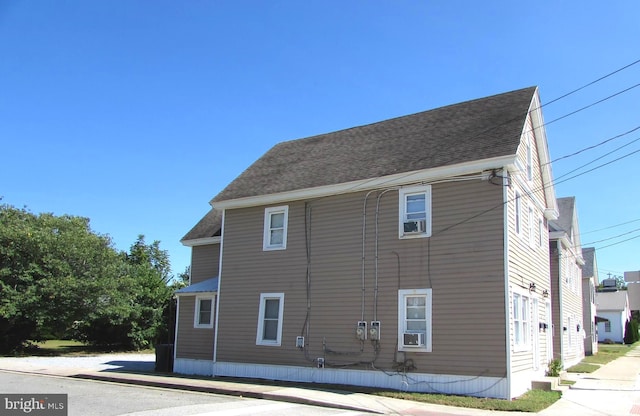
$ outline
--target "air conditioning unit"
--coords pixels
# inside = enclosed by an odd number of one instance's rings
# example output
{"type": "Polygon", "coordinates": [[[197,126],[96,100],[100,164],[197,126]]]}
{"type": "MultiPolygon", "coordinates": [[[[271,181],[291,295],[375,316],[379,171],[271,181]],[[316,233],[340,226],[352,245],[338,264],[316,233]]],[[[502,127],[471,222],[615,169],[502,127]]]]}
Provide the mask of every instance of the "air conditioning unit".
{"type": "Polygon", "coordinates": [[[403,335],[403,347],[423,347],[425,344],[425,333],[414,333],[405,332],[403,335]]]}
{"type": "Polygon", "coordinates": [[[404,232],[405,234],[412,233],[424,233],[426,230],[426,221],[424,220],[410,220],[412,221],[408,221],[404,222],[404,232]]]}

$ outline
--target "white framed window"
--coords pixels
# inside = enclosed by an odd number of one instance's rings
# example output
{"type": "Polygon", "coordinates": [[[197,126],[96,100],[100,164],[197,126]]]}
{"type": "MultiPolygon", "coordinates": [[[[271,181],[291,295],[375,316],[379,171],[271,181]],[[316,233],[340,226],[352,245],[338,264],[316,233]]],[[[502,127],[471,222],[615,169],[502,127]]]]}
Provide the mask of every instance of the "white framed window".
{"type": "Polygon", "coordinates": [[[540,247],[544,247],[545,243],[545,239],[544,238],[545,234],[544,221],[542,217],[538,217],[538,233],[539,231],[538,238],[538,246],[540,247]]]}
{"type": "Polygon", "coordinates": [[[196,299],[194,319],[194,328],[213,328],[213,320],[214,300],[214,296],[197,296],[196,299]]]}
{"type": "Polygon", "coordinates": [[[512,303],[513,313],[514,337],[515,351],[522,351],[530,349],[530,333],[531,329],[530,322],[530,301],[529,297],[518,293],[513,293],[513,305],[512,303]]]}
{"type": "Polygon", "coordinates": [[[416,238],[429,237],[431,234],[431,185],[419,186],[402,188],[399,192],[399,238],[416,238]]]}
{"type": "Polygon", "coordinates": [[[515,223],[516,233],[521,236],[522,230],[522,209],[521,204],[522,206],[522,200],[521,202],[522,197],[520,191],[516,190],[515,193],[515,223]]]}
{"type": "Polygon", "coordinates": [[[288,206],[280,206],[276,207],[270,207],[265,209],[264,224],[263,251],[277,250],[282,250],[286,249],[287,241],[288,215],[288,206]]]}
{"type": "Polygon", "coordinates": [[[605,321],[604,324],[604,331],[608,333],[611,333],[611,322],[609,321],[605,321]]]}
{"type": "Polygon", "coordinates": [[[527,132],[525,140],[526,150],[526,175],[528,181],[532,181],[533,177],[533,163],[532,158],[533,160],[532,139],[532,132],[527,132]]]}
{"type": "Polygon", "coordinates": [[[534,210],[532,206],[528,206],[528,224],[529,240],[529,244],[531,248],[535,248],[535,233],[534,210]]]}
{"type": "Polygon", "coordinates": [[[398,291],[398,350],[403,351],[426,352],[432,351],[432,289],[404,289],[398,291]]]}
{"type": "Polygon", "coordinates": [[[261,293],[260,300],[256,340],[256,345],[275,346],[280,346],[281,342],[283,321],[284,299],[284,293],[261,293]]]}

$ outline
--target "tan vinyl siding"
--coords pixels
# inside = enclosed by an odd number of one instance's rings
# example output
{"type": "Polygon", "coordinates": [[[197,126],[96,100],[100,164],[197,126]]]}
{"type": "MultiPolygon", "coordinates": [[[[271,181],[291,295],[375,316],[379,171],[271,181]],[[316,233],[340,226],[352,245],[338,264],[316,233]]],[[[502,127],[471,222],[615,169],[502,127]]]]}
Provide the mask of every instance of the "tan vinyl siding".
{"type": "MultiPolygon", "coordinates": [[[[549,258],[548,233],[545,219],[542,234],[537,222],[544,217],[541,204],[545,204],[540,165],[536,142],[532,140],[533,181],[527,181],[526,172],[514,176],[512,185],[507,190],[508,221],[509,294],[509,312],[512,317],[514,312],[512,301],[514,291],[519,291],[532,299],[538,299],[538,307],[537,312],[540,322],[545,322],[546,318],[545,304],[546,298],[542,295],[544,290],[552,293],[549,276],[549,258]],[[521,234],[516,233],[516,222],[515,205],[516,191],[521,193],[521,234]],[[536,292],[529,292],[529,287],[532,282],[536,287],[536,292]],[[529,217],[529,207],[533,208],[533,218],[529,217]],[[544,244],[539,244],[540,239],[544,244]],[[529,224],[530,219],[534,222],[529,224]]],[[[551,337],[551,331],[540,330],[531,320],[530,347],[521,352],[515,348],[514,327],[511,321],[510,326],[510,342],[512,346],[511,363],[513,372],[528,371],[535,368],[544,369],[547,365],[547,337],[551,337]],[[534,364],[534,343],[537,339],[538,345],[538,361],[534,364]]],[[[522,141],[518,153],[519,163],[526,167],[526,147],[522,141]]],[[[530,118],[525,129],[525,133],[531,130],[530,118]]],[[[535,312],[530,308],[530,317],[535,316],[535,312]]],[[[533,300],[529,306],[533,308],[533,300]]]]}
{"type": "Polygon", "coordinates": [[[191,272],[191,284],[200,283],[198,282],[218,276],[219,268],[220,244],[211,244],[207,245],[197,246],[192,247],[191,272]]]}
{"type": "Polygon", "coordinates": [[[406,352],[405,357],[411,359],[419,372],[504,377],[506,372],[505,329],[502,187],[480,180],[436,184],[432,186],[433,237],[401,240],[398,236],[398,193],[395,189],[382,195],[379,204],[377,304],[375,266],[375,226],[377,191],[367,199],[365,251],[364,319],[369,324],[373,319],[381,321],[381,343],[377,354],[369,340],[362,343],[355,338],[356,322],[362,319],[362,237],[364,192],[290,203],[289,209],[287,250],[262,252],[264,207],[228,210],[225,214],[224,258],[220,291],[220,309],[218,361],[262,363],[312,366],[314,358],[323,357],[329,365],[371,369],[371,365],[355,363],[375,361],[376,368],[393,371],[398,339],[398,289],[432,288],[432,353],[406,352]],[[284,293],[284,327],[281,347],[256,346],[256,330],[260,293],[284,293]],[[307,250],[305,240],[305,221],[309,226],[306,233],[309,239],[310,308],[307,312],[307,250]],[[304,334],[307,347],[305,351],[295,348],[295,337],[304,334]]]}
{"type": "MultiPolygon", "coordinates": [[[[177,336],[178,342],[176,346],[176,357],[181,358],[213,360],[213,345],[215,326],[212,328],[194,328],[195,300],[197,296],[193,296],[179,296],[179,303],[178,332],[177,336]]],[[[215,307],[215,297],[214,299],[214,309],[215,307]]],[[[215,312],[214,314],[214,323],[215,321],[215,312]]]]}
{"type": "Polygon", "coordinates": [[[558,245],[558,241],[550,241],[550,265],[551,287],[552,299],[553,335],[553,355],[554,359],[562,359],[561,349],[562,331],[560,301],[560,289],[559,285],[560,275],[559,258],[557,249],[558,245]]]}

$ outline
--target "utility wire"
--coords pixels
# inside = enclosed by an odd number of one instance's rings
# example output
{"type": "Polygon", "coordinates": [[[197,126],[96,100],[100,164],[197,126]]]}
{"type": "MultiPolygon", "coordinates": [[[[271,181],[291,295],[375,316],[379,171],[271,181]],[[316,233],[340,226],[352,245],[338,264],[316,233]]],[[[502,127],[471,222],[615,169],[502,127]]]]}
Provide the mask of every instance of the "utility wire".
{"type": "Polygon", "coordinates": [[[539,107],[540,108],[544,107],[569,96],[588,87],[597,83],[598,82],[603,80],[636,64],[640,63],[640,59],[635,61],[603,76],[576,89],[565,94],[550,101],[539,107]]]}
{"type": "Polygon", "coordinates": [[[640,129],[640,126],[638,126],[628,131],[615,136],[600,142],[594,145],[586,147],[567,155],[559,157],[553,160],[542,165],[543,166],[568,158],[575,156],[589,150],[591,150],[619,138],[629,134],[640,129]]]}
{"type": "Polygon", "coordinates": [[[611,240],[630,234],[640,231],[640,227],[636,229],[632,230],[615,236],[599,240],[587,243],[581,244],[581,246],[588,245],[586,246],[602,242],[611,240]]]}
{"type": "Polygon", "coordinates": [[[535,128],[537,129],[543,127],[541,126],[546,126],[575,114],[589,108],[615,97],[631,90],[635,88],[640,86],[640,82],[628,88],[611,95],[595,102],[574,111],[545,123],[542,125],[535,128]]]}
{"type": "Polygon", "coordinates": [[[581,236],[584,235],[593,233],[617,227],[635,222],[640,221],[640,217],[636,219],[621,223],[602,228],[585,232],[581,232],[581,236]]]}
{"type": "Polygon", "coordinates": [[[608,156],[623,148],[628,146],[638,141],[640,141],[640,136],[632,141],[613,150],[595,159],[594,159],[589,162],[578,167],[556,178],[555,179],[556,182],[560,179],[587,166],[591,165],[591,164],[608,156]]]}

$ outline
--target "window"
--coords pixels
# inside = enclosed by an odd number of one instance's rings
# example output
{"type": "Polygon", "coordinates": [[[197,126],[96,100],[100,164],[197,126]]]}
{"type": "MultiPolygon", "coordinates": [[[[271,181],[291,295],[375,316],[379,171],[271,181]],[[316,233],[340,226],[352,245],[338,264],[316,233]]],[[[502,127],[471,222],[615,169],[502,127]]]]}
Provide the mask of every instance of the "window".
{"type": "Polygon", "coordinates": [[[538,242],[539,247],[543,247],[545,243],[544,234],[545,236],[544,221],[541,217],[538,220],[538,227],[539,231],[538,242]]]}
{"type": "Polygon", "coordinates": [[[517,293],[513,293],[513,310],[514,332],[514,338],[516,349],[521,350],[528,349],[530,337],[529,332],[530,332],[529,313],[529,298],[517,293]]]}
{"type": "Polygon", "coordinates": [[[263,293],[260,297],[259,315],[258,320],[256,342],[257,345],[277,346],[281,345],[282,326],[283,322],[284,293],[263,293]]]}
{"type": "Polygon", "coordinates": [[[398,291],[398,350],[403,351],[429,352],[432,350],[431,329],[431,289],[406,289],[398,291]]]}
{"type": "Polygon", "coordinates": [[[431,235],[431,186],[418,186],[414,187],[403,188],[399,192],[399,238],[406,238],[427,237],[431,235]]]}
{"type": "Polygon", "coordinates": [[[522,213],[521,212],[521,193],[518,191],[516,191],[515,196],[515,221],[516,233],[520,235],[521,233],[521,221],[522,223],[521,217],[522,213]]]}
{"type": "Polygon", "coordinates": [[[214,306],[213,297],[202,297],[198,296],[196,299],[196,303],[194,321],[194,328],[213,328],[213,308],[214,306]]]}
{"type": "Polygon", "coordinates": [[[282,206],[278,207],[265,208],[264,228],[263,251],[275,250],[282,250],[286,249],[287,237],[288,213],[288,206],[282,206]]]}
{"type": "Polygon", "coordinates": [[[529,240],[529,244],[531,248],[535,248],[535,237],[534,216],[534,211],[532,206],[529,206],[528,211],[528,224],[529,240]]]}
{"type": "Polygon", "coordinates": [[[531,181],[533,178],[532,145],[531,134],[531,132],[528,132],[526,136],[525,142],[526,144],[526,169],[527,181],[531,181]]]}
{"type": "Polygon", "coordinates": [[[604,324],[604,328],[605,332],[610,333],[611,331],[611,322],[609,321],[605,321],[604,324]]]}

